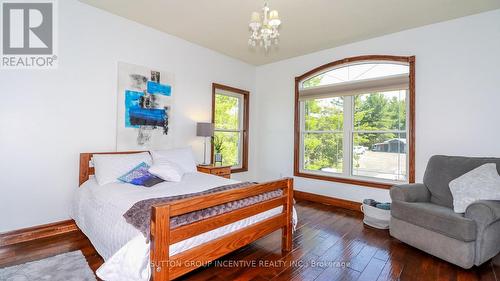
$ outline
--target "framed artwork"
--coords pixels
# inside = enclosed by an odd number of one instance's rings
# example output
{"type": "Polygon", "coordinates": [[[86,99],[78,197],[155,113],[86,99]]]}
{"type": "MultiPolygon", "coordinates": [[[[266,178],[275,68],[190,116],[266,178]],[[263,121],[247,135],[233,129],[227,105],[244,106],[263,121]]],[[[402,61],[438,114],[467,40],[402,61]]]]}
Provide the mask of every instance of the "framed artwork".
{"type": "Polygon", "coordinates": [[[163,149],[171,147],[173,141],[171,128],[172,124],[173,92],[173,75],[163,71],[142,66],[119,62],[118,65],[118,86],[117,151],[136,150],[163,149]]]}

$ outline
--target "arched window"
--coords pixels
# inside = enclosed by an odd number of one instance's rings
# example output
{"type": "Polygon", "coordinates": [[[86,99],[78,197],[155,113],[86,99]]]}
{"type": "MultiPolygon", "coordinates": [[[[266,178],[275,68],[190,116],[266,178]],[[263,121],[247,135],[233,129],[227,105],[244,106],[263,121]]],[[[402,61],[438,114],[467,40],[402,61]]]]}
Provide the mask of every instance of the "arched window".
{"type": "Polygon", "coordinates": [[[294,168],[296,176],[320,179],[377,187],[387,188],[396,183],[414,182],[414,106],[415,102],[414,75],[414,57],[378,56],[360,56],[333,62],[314,69],[296,78],[295,83],[295,155],[294,168]]]}
{"type": "Polygon", "coordinates": [[[400,76],[402,75],[408,77],[409,71],[409,67],[407,63],[381,61],[379,62],[357,62],[338,66],[324,71],[304,80],[301,85],[303,89],[311,88],[321,86],[325,86],[350,82],[362,82],[366,80],[384,78],[390,76],[400,76]]]}

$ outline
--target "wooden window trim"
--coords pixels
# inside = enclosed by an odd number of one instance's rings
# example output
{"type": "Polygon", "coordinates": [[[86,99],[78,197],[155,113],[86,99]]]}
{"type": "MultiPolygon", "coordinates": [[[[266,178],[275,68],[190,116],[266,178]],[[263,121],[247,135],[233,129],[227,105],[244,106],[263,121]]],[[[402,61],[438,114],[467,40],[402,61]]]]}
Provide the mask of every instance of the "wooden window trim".
{"type": "Polygon", "coordinates": [[[376,61],[401,62],[408,63],[409,67],[409,124],[408,133],[409,145],[408,154],[409,160],[408,183],[415,183],[415,56],[402,56],[380,55],[364,55],[362,56],[351,57],[331,62],[315,68],[299,76],[295,77],[294,122],[294,176],[342,183],[372,187],[376,188],[389,189],[393,184],[373,180],[362,180],[339,177],[319,175],[300,171],[300,116],[299,87],[301,82],[315,74],[318,74],[330,68],[354,62],[365,61],[376,61]]]}
{"type": "MultiPolygon", "coordinates": [[[[221,84],[216,83],[212,83],[212,123],[215,123],[215,97],[217,89],[235,93],[243,95],[244,106],[243,104],[243,125],[242,156],[242,164],[240,168],[232,168],[231,171],[232,173],[247,172],[248,170],[248,162],[249,140],[249,96],[250,92],[245,90],[221,84]]],[[[211,147],[211,163],[213,163],[214,154],[213,141],[211,147]]]]}

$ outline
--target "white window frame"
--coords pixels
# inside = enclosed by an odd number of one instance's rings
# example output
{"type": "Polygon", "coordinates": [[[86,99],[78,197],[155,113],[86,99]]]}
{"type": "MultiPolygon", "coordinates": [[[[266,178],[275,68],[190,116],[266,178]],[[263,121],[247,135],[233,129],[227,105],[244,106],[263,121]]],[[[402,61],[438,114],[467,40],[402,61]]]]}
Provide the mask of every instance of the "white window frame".
{"type": "Polygon", "coordinates": [[[399,87],[382,91],[385,92],[406,90],[405,98],[406,110],[406,130],[358,131],[354,130],[354,96],[365,94],[369,94],[370,93],[360,91],[360,92],[353,95],[343,96],[344,100],[343,109],[343,131],[305,131],[305,100],[299,101],[299,107],[300,129],[299,133],[300,137],[299,158],[299,169],[300,173],[314,174],[322,176],[342,178],[365,181],[373,181],[390,184],[395,184],[408,183],[409,179],[409,158],[408,147],[410,139],[408,138],[409,134],[409,87],[403,88],[399,87]],[[406,153],[406,178],[404,181],[396,180],[392,180],[374,177],[353,175],[353,137],[355,133],[364,133],[362,132],[373,133],[406,133],[407,138],[406,153]],[[305,163],[304,159],[305,151],[305,135],[308,133],[343,133],[343,160],[342,173],[338,173],[310,170],[305,169],[305,163]]]}

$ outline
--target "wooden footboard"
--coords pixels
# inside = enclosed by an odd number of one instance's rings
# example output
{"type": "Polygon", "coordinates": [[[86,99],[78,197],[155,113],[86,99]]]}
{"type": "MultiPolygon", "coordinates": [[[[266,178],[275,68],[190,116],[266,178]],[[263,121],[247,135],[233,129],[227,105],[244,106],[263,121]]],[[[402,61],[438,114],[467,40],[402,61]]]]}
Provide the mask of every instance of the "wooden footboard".
{"type": "MultiPolygon", "coordinates": [[[[289,252],[292,248],[292,223],[293,201],[293,179],[290,178],[253,185],[243,188],[235,189],[176,201],[166,204],[153,206],[150,231],[150,244],[151,250],[150,259],[152,270],[152,281],[159,281],[171,280],[193,270],[277,230],[282,229],[282,249],[289,252]],[[282,196],[186,225],[170,230],[170,218],[176,216],[265,193],[279,189],[283,190],[282,196]],[[173,256],[169,256],[169,246],[178,242],[269,210],[283,205],[283,209],[281,213],[228,234],[173,256]]],[[[94,154],[123,154],[138,153],[142,151],[114,152],[80,153],[80,165],[79,184],[81,185],[95,173],[90,160],[94,154]]]]}
{"type": "Polygon", "coordinates": [[[282,249],[289,252],[292,247],[292,221],[293,199],[293,179],[288,179],[281,180],[258,184],[235,190],[230,190],[177,201],[171,203],[154,206],[152,211],[151,232],[151,251],[150,258],[152,269],[152,281],[158,281],[172,280],[252,242],[279,229],[282,229],[282,249]],[[170,218],[176,216],[257,195],[279,189],[283,190],[282,196],[186,225],[170,230],[170,218]],[[279,214],[225,235],[173,256],[169,256],[169,246],[178,242],[272,209],[283,205],[283,211],[279,214]]]}

